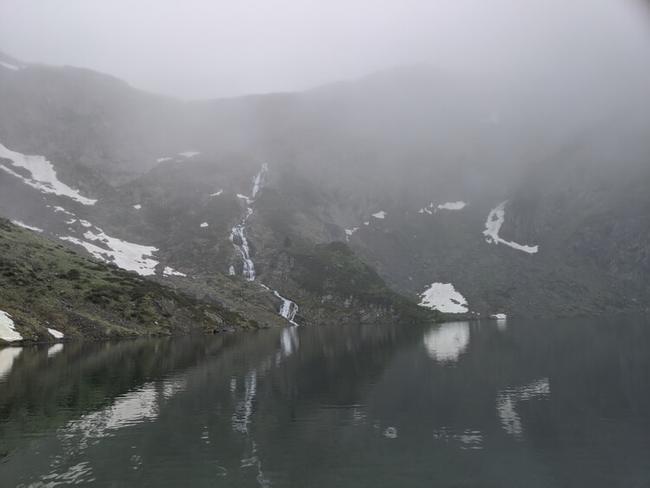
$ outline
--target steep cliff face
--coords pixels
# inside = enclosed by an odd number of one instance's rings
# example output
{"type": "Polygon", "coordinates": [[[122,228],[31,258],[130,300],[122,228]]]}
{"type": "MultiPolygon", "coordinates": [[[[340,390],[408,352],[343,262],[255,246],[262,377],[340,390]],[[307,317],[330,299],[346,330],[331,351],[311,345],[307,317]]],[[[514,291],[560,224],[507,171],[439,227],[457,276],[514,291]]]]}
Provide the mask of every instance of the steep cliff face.
{"type": "MultiPolygon", "coordinates": [[[[612,215],[591,216],[588,208],[576,208],[576,203],[559,205],[549,194],[535,199],[534,204],[513,192],[513,198],[468,198],[462,208],[455,202],[436,201],[429,214],[426,202],[419,208],[387,202],[366,207],[365,213],[359,209],[355,224],[345,220],[353,218],[353,212],[342,218],[339,211],[326,212],[328,199],[319,200],[318,209],[310,212],[305,203],[297,214],[281,212],[286,218],[283,226],[273,226],[284,230],[277,237],[269,230],[259,232],[262,241],[274,244],[259,250],[272,254],[286,242],[304,242],[315,236],[327,242],[346,241],[355,254],[374,268],[391,287],[414,300],[433,283],[451,283],[468,301],[470,310],[481,314],[506,313],[525,315],[580,315],[608,311],[637,309],[643,300],[640,287],[642,271],[632,279],[613,269],[604,267],[599,263],[610,255],[615,262],[636,269],[635,261],[643,258],[645,246],[642,235],[635,235],[630,245],[639,256],[632,258],[616,249],[622,244],[604,229],[609,225],[619,226],[624,222],[612,215]],[[307,214],[319,224],[302,225],[307,214]],[[584,233],[595,232],[591,239],[584,233]],[[315,219],[319,212],[324,220],[315,219]],[[590,230],[590,225],[597,225],[597,229],[590,230]],[[491,216],[497,220],[489,225],[491,216]]],[[[643,222],[636,222],[635,232],[644,232],[647,227],[643,222]]],[[[331,196],[329,205],[335,210],[340,203],[331,196]]]]}
{"type": "Polygon", "coordinates": [[[302,321],[397,320],[397,309],[408,317],[426,289],[455,289],[467,302],[469,312],[550,315],[568,315],[643,309],[648,297],[649,162],[647,88],[632,86],[625,100],[636,99],[634,108],[610,94],[605,104],[594,103],[607,87],[555,87],[540,104],[539,94],[456,78],[422,67],[380,73],[354,83],[339,84],[301,93],[198,102],[182,102],[146,94],[110,77],[78,69],[28,65],[14,60],[16,69],[0,69],[0,213],[103,260],[201,294],[234,297],[240,284],[253,296],[263,296],[271,312],[282,319],[286,300],[296,303],[302,321]],[[341,262],[359,276],[338,273],[341,262]],[[365,288],[381,289],[379,303],[365,288]],[[255,183],[262,167],[266,168],[263,180],[255,183]]]}

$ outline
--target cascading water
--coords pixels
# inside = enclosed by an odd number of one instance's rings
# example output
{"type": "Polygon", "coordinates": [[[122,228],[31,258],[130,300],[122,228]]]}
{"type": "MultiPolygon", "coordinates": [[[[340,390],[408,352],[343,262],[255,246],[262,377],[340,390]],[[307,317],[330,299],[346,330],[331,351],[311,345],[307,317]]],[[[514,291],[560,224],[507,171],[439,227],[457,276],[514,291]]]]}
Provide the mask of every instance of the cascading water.
{"type": "MultiPolygon", "coordinates": [[[[246,226],[249,219],[253,212],[253,205],[257,196],[266,182],[268,171],[268,166],[265,162],[253,180],[253,184],[250,196],[242,195],[237,195],[246,202],[246,213],[240,222],[231,229],[230,240],[239,253],[242,261],[242,275],[248,281],[255,281],[256,277],[255,266],[250,254],[250,247],[246,235],[246,226]]],[[[278,313],[290,323],[293,325],[298,325],[294,320],[299,308],[296,303],[283,297],[276,290],[270,290],[265,284],[260,285],[269,291],[273,291],[274,295],[282,301],[280,309],[278,313]]],[[[229,275],[236,275],[235,265],[231,265],[229,269],[229,275]]]]}
{"type": "MultiPolygon", "coordinates": [[[[254,263],[251,258],[249,245],[245,231],[245,227],[248,219],[253,212],[252,208],[247,207],[247,211],[245,216],[240,223],[233,227],[231,231],[230,240],[238,251],[242,260],[242,273],[245,279],[249,281],[254,281],[256,277],[254,263]]],[[[234,274],[234,267],[231,266],[231,274],[234,274]]]]}
{"type": "MultiPolygon", "coordinates": [[[[253,213],[253,208],[254,200],[265,183],[268,170],[268,166],[265,162],[253,180],[253,184],[252,191],[250,196],[240,195],[246,202],[246,212],[240,223],[234,226],[231,231],[230,239],[237,250],[242,260],[242,274],[247,281],[254,281],[256,277],[254,262],[251,258],[250,251],[250,247],[246,235],[246,225],[250,217],[253,213]]],[[[233,267],[231,267],[230,274],[233,274],[233,267]]]]}
{"type": "Polygon", "coordinates": [[[274,291],[274,295],[282,301],[282,304],[280,309],[279,314],[286,319],[293,325],[298,325],[294,320],[299,308],[296,303],[290,300],[283,297],[276,291],[274,291]]]}

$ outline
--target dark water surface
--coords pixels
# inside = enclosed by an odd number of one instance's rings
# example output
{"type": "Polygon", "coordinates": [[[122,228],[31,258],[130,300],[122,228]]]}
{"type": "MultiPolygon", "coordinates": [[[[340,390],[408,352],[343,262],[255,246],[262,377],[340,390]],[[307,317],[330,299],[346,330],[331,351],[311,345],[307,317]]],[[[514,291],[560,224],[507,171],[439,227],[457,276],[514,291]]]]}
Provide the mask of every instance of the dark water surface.
{"type": "Polygon", "coordinates": [[[454,323],[431,328],[357,327],[299,328],[196,338],[146,340],[108,344],[73,344],[0,350],[0,487],[85,485],[119,487],[434,487],[650,487],[650,325],[642,319],[575,321],[454,323]]]}

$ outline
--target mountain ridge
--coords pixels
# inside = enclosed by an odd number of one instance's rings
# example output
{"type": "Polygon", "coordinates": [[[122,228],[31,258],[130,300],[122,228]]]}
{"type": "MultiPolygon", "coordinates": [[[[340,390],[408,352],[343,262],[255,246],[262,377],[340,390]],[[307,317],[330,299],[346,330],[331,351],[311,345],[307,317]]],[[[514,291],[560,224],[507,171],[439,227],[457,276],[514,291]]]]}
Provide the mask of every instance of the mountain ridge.
{"type": "MultiPolygon", "coordinates": [[[[231,229],[240,221],[252,180],[262,163],[269,163],[269,178],[247,225],[251,255],[263,283],[269,278],[282,296],[302,293],[293,275],[289,242],[314,252],[336,242],[346,242],[358,260],[372,266],[386,283],[414,304],[431,283],[450,283],[469,299],[469,309],[483,316],[494,314],[574,315],[643,309],[649,287],[645,278],[647,246],[643,240],[647,203],[642,191],[649,148],[641,135],[648,122],[640,102],[635,116],[609,109],[628,100],[583,110],[598,88],[576,100],[573,116],[562,97],[541,108],[525,93],[507,93],[499,86],[474,86],[472,80],[437,79],[435,69],[404,91],[404,78],[418,68],[394,71],[298,93],[186,102],[146,96],[140,100],[137,89],[110,97],[82,79],[50,84],[52,108],[45,112],[32,96],[42,80],[18,83],[12,70],[0,70],[0,111],[0,141],[12,150],[44,155],[67,183],[99,200],[98,205],[69,204],[65,195],[46,196],[17,184],[13,175],[0,173],[0,213],[42,229],[54,237],[73,239],[88,248],[104,236],[154,246],[162,266],[190,275],[226,275],[239,259],[231,241],[231,229]],[[637,195],[638,221],[628,220],[626,231],[635,235],[628,250],[604,237],[608,227],[633,212],[618,202],[624,194],[637,195]],[[489,214],[504,203],[499,239],[487,243],[484,233],[489,214]],[[560,124],[549,116],[559,109],[568,119],[560,124]],[[617,176],[609,191],[601,190],[610,173],[617,176]],[[464,209],[446,209],[444,203],[465,201],[464,209]],[[522,253],[522,245],[539,246],[537,254],[522,253]],[[602,124],[584,125],[598,113],[602,124]],[[593,249],[584,253],[584,239],[591,239],[593,249]],[[288,262],[276,271],[276,263],[288,262]]],[[[302,312],[319,316],[317,300],[305,297],[309,306],[302,312]]],[[[0,160],[0,169],[18,171],[13,163],[0,160]]]]}

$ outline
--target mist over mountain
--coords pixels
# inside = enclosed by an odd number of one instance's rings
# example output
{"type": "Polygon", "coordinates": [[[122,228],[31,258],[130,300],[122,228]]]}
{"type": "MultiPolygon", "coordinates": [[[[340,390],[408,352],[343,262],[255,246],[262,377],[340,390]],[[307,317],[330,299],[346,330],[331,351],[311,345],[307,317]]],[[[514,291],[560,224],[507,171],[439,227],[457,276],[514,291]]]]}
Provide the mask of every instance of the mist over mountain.
{"type": "Polygon", "coordinates": [[[352,81],[336,83],[301,92],[188,102],[142,92],[111,76],[77,68],[24,63],[4,54],[0,78],[0,140],[3,144],[0,207],[4,216],[43,230],[46,235],[83,246],[96,257],[117,261],[117,250],[103,252],[108,238],[155,247],[155,263],[146,272],[161,276],[167,267],[195,279],[244,273],[249,259],[262,282],[298,303],[304,316],[322,317],[319,307],[328,296],[350,293],[328,283],[304,287],[313,259],[343,259],[318,247],[340,242],[361,262],[373,267],[392,289],[416,302],[432,283],[450,283],[468,302],[467,312],[548,315],[570,315],[642,308],[648,292],[647,200],[649,92],[647,64],[630,66],[635,76],[584,79],[569,72],[542,83],[507,85],[498,77],[463,76],[422,64],[386,70],[352,81]],[[38,181],[37,169],[19,161],[25,155],[42,155],[62,182],[84,198],[49,191],[52,182],[38,181]],[[261,175],[264,168],[259,194],[252,195],[255,178],[261,175]]]}
{"type": "Polygon", "coordinates": [[[362,0],[239,2],[192,0],[165,0],[134,2],[123,0],[90,4],[83,0],[44,3],[38,0],[5,0],[0,7],[0,49],[22,60],[53,65],[79,66],[114,75],[142,89],[189,99],[241,96],[253,93],[294,92],[340,80],[353,80],[388,67],[427,63],[446,71],[480,78],[496,76],[510,86],[542,86],[557,79],[578,76],[586,86],[599,77],[621,82],[648,52],[648,17],[644,0],[592,0],[521,2],[514,0],[436,0],[430,3],[417,0],[362,0]]]}
{"type": "Polygon", "coordinates": [[[650,326],[650,4],[644,0],[306,0],[4,1],[0,2],[0,481],[1,486],[310,487],[563,487],[624,488],[648,485],[650,448],[650,326]]]}
{"type": "MultiPolygon", "coordinates": [[[[488,13],[510,35],[507,39],[494,38],[493,26],[468,23],[485,46],[468,41],[448,48],[442,43],[433,63],[428,49],[418,48],[419,60],[394,53],[401,64],[352,78],[307,89],[236,97],[187,100],[150,93],[109,74],[89,69],[25,61],[0,53],[0,214],[79,251],[174,286],[197,297],[228,295],[257,282],[261,300],[288,322],[340,321],[354,309],[369,321],[401,315],[415,317],[422,308],[481,316],[498,314],[556,316],[645,309],[648,292],[648,168],[650,112],[650,42],[644,10],[635,1],[620,7],[606,0],[519,10],[505,0],[488,13]]],[[[440,3],[434,11],[458,20],[466,18],[471,10],[440,3]]],[[[19,23],[42,14],[27,3],[8,12],[19,23]]],[[[138,44],[127,27],[115,46],[138,44]]],[[[377,36],[371,25],[393,7],[368,20],[368,35],[377,36]]],[[[99,33],[88,47],[90,53],[105,41],[99,33]]],[[[159,69],[159,56],[146,62],[152,73],[159,69]]],[[[124,50],[124,67],[137,58],[124,50]]],[[[84,17],[89,26],[96,22],[94,10],[84,17]]],[[[35,41],[17,49],[41,49],[35,41]]],[[[352,18],[359,14],[352,6],[344,13],[352,18]]],[[[168,63],[176,56],[171,50],[163,56],[168,63]]],[[[167,41],[159,40],[158,53],[164,52],[167,41]]],[[[421,23],[413,23],[414,32],[424,32],[421,23]]],[[[9,29],[7,39],[21,39],[9,29]]],[[[404,42],[406,32],[392,33],[404,42]]],[[[260,41],[252,31],[251,46],[260,41]]],[[[445,39],[456,39],[452,28],[445,39]]]]}

